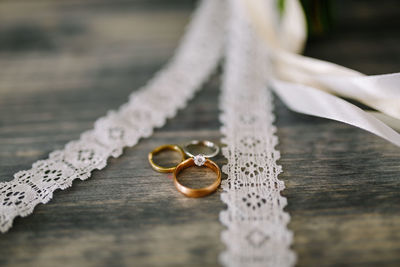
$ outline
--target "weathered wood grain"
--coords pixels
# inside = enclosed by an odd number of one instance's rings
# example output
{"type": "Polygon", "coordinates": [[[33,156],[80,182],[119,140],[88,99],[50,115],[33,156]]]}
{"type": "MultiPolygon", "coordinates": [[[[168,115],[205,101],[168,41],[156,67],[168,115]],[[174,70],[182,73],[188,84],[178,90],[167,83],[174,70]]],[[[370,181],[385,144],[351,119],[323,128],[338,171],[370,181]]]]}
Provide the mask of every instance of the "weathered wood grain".
{"type": "MultiPolygon", "coordinates": [[[[34,161],[45,158],[49,152],[78,137],[81,132],[91,128],[95,119],[126,101],[130,92],[144,84],[171,56],[193,7],[193,1],[93,1],[1,1],[0,9],[0,181],[10,180],[16,171],[29,168],[34,161]]],[[[109,160],[109,165],[84,182],[76,181],[70,189],[56,192],[50,204],[39,205],[30,217],[16,219],[14,227],[6,234],[0,236],[0,266],[218,266],[217,256],[224,248],[219,235],[223,229],[218,220],[218,214],[224,207],[219,198],[219,192],[202,199],[188,199],[177,192],[167,175],[154,172],[147,163],[147,152],[164,143],[180,143],[193,139],[209,139],[218,142],[220,137],[218,115],[219,75],[215,75],[189,105],[150,138],[143,140],[133,148],[126,149],[122,157],[109,160]]],[[[290,203],[286,209],[293,218],[289,226],[295,233],[294,247],[299,257],[298,266],[398,266],[400,262],[400,150],[388,143],[363,131],[338,123],[291,113],[276,99],[277,126],[284,173],[280,176],[288,186],[284,193],[290,203]]],[[[345,65],[370,74],[399,71],[400,42],[397,1],[336,1],[338,8],[337,30],[329,37],[310,40],[306,54],[345,65]]],[[[220,156],[215,160],[221,165],[225,160],[220,156]]]]}

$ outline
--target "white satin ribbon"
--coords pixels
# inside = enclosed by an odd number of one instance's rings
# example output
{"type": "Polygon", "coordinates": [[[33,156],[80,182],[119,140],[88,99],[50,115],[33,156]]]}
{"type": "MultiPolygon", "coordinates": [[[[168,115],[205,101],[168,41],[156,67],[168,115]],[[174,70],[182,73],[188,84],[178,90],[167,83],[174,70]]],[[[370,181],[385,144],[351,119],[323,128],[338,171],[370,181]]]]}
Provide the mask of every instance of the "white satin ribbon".
{"type": "Polygon", "coordinates": [[[304,13],[298,0],[286,0],[284,12],[279,22],[276,21],[276,16],[262,16],[262,12],[256,10],[267,9],[267,14],[277,14],[278,12],[275,1],[267,1],[263,3],[255,0],[246,1],[249,13],[256,28],[271,51],[270,56],[274,70],[275,78],[272,82],[274,91],[290,109],[297,112],[347,123],[375,134],[400,147],[400,135],[388,126],[398,129],[400,128],[400,73],[371,76],[367,76],[354,70],[332,63],[303,56],[298,54],[303,46],[306,34],[304,13]],[[338,96],[354,99],[380,112],[367,112],[340,98],[338,96]]]}
{"type": "Polygon", "coordinates": [[[292,110],[297,112],[334,120],[346,123],[360,128],[366,130],[379,136],[400,147],[400,135],[384,123],[372,115],[371,115],[354,105],[340,98],[309,86],[276,80],[271,83],[274,90],[286,105],[292,110]]]}

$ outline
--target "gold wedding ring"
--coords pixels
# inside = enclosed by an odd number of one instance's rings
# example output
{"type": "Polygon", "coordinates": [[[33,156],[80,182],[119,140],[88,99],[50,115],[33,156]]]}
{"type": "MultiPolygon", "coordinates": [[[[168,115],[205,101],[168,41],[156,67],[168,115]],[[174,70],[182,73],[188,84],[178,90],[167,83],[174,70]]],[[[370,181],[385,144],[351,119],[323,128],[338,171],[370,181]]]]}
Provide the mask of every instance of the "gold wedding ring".
{"type": "Polygon", "coordinates": [[[186,196],[195,198],[202,197],[206,196],[217,190],[217,189],[221,183],[221,173],[220,169],[217,164],[210,160],[205,158],[202,155],[198,155],[194,158],[190,158],[182,162],[177,166],[173,172],[173,176],[174,184],[178,191],[179,191],[186,196]],[[206,187],[197,189],[187,187],[183,185],[179,182],[178,177],[179,173],[183,170],[190,167],[195,166],[195,165],[199,166],[204,166],[210,169],[216,173],[217,177],[215,181],[210,185],[206,187]],[[196,161],[196,157],[203,157],[203,158],[200,159],[201,165],[199,163],[199,161],[196,161]],[[202,163],[201,160],[205,160],[202,163]]]}
{"type": "Polygon", "coordinates": [[[195,140],[185,145],[184,150],[180,147],[176,145],[163,145],[158,147],[148,154],[148,158],[149,162],[153,169],[159,172],[166,173],[173,172],[173,176],[174,184],[178,191],[188,197],[192,197],[194,198],[207,196],[217,190],[217,189],[221,183],[221,173],[220,169],[216,163],[208,159],[208,157],[213,157],[219,153],[219,147],[213,143],[209,141],[199,141],[195,140]],[[181,184],[178,178],[179,173],[183,170],[193,166],[203,166],[210,169],[216,173],[217,177],[214,182],[210,185],[202,188],[192,188],[185,186],[181,184]],[[163,151],[168,151],[166,150],[174,151],[178,152],[181,156],[181,161],[177,166],[169,167],[163,167],[153,162],[153,156],[163,151]],[[200,154],[196,155],[192,154],[189,150],[189,146],[203,146],[207,147],[213,151],[207,154],[200,154]],[[185,154],[191,157],[185,161],[185,154]]]}
{"type": "Polygon", "coordinates": [[[185,159],[185,153],[179,146],[175,145],[163,145],[158,147],[148,154],[148,158],[149,162],[153,169],[159,172],[166,173],[170,173],[174,171],[176,167],[177,166],[169,167],[163,167],[154,163],[153,158],[153,156],[163,151],[169,150],[178,152],[181,156],[181,158],[180,162],[184,161],[185,159]]]}

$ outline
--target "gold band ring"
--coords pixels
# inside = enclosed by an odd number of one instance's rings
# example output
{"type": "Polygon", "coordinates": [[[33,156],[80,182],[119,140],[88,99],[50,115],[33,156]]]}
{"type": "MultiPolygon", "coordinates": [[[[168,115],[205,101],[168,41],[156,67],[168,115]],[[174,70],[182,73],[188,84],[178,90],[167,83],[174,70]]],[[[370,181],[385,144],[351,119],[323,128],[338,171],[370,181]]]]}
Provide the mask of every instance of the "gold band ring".
{"type": "Polygon", "coordinates": [[[200,166],[203,165],[208,168],[214,171],[217,175],[216,180],[210,185],[206,187],[197,189],[190,188],[185,186],[180,183],[177,177],[182,170],[196,165],[198,166],[200,165],[196,163],[194,158],[189,158],[178,165],[175,169],[173,173],[174,184],[178,191],[179,191],[188,197],[195,197],[193,198],[202,197],[208,195],[217,190],[217,189],[221,183],[221,173],[220,169],[217,164],[212,161],[208,159],[204,159],[204,162],[200,166]]]}
{"type": "Polygon", "coordinates": [[[153,158],[153,156],[163,151],[168,150],[175,151],[179,153],[180,153],[181,157],[180,163],[181,162],[185,160],[185,153],[179,146],[175,145],[163,145],[156,148],[151,152],[148,154],[148,158],[149,162],[153,169],[159,172],[165,173],[169,173],[174,171],[176,167],[177,166],[169,167],[163,167],[154,163],[153,158]]]}

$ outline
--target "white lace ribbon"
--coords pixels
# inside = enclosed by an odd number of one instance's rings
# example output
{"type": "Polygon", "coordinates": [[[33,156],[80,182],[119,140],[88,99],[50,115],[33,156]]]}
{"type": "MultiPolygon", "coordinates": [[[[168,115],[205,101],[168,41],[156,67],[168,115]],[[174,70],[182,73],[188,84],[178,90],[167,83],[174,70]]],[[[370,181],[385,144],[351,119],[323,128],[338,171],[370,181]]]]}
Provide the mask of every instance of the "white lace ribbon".
{"type": "Polygon", "coordinates": [[[94,129],[83,133],[79,140],[68,143],[63,150],[52,152],[48,159],[35,162],[31,169],[16,173],[12,181],[0,183],[0,231],[5,232],[11,227],[13,220],[16,216],[26,216],[31,213],[37,204],[48,202],[56,189],[64,189],[71,186],[74,179],[86,180],[93,170],[105,168],[108,157],[120,157],[123,147],[135,145],[141,137],[147,137],[151,135],[154,127],[160,127],[165,124],[166,119],[174,116],[179,108],[184,107],[187,102],[215,68],[221,58],[225,26],[225,1],[204,0],[198,8],[174,57],[164,69],[160,72],[143,88],[131,95],[129,102],[120,107],[117,111],[111,111],[104,117],[97,120],[94,129]],[[192,71],[190,75],[186,75],[188,70],[192,71]]]}
{"type": "Polygon", "coordinates": [[[227,266],[294,266],[296,256],[290,249],[292,241],[292,234],[287,228],[290,217],[283,209],[286,204],[286,199],[279,194],[284,188],[284,183],[277,178],[282,169],[276,162],[281,155],[275,148],[278,142],[273,124],[272,103],[270,90],[265,90],[270,75],[264,75],[271,72],[268,60],[267,48],[260,39],[249,20],[243,0],[231,0],[230,7],[229,36],[227,42],[225,70],[223,81],[221,101],[220,105],[222,112],[221,117],[223,138],[222,142],[227,145],[222,150],[229,163],[222,168],[228,176],[222,185],[223,191],[221,198],[227,205],[227,210],[221,212],[220,219],[227,228],[223,233],[222,238],[228,249],[221,255],[221,262],[227,266]]]}

